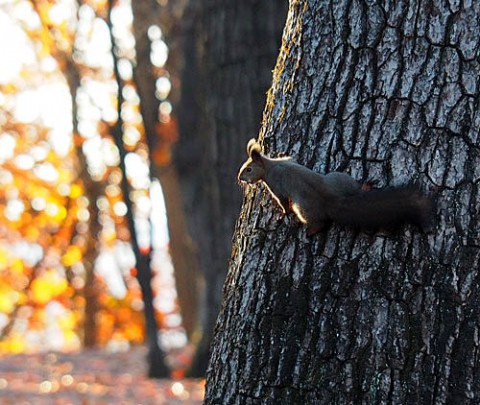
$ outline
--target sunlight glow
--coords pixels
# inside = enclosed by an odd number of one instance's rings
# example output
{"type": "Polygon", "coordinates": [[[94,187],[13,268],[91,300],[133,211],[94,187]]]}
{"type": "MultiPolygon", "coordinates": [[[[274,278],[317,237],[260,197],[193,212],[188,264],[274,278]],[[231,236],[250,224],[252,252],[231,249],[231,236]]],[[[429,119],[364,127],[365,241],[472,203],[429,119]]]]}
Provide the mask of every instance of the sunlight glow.
{"type": "Polygon", "coordinates": [[[164,101],[160,104],[159,108],[160,114],[165,115],[170,115],[172,111],[172,107],[171,103],[167,101],[164,101]]]}
{"type": "Polygon", "coordinates": [[[166,77],[160,77],[156,82],[156,93],[157,97],[161,100],[165,100],[168,96],[170,92],[171,88],[171,84],[170,80],[166,77]]]}
{"type": "Polygon", "coordinates": [[[130,3],[124,0],[119,0],[117,6],[112,10],[111,17],[112,24],[115,26],[124,27],[131,26],[133,22],[133,15],[131,10],[130,3]]]}
{"type": "Polygon", "coordinates": [[[57,190],[59,194],[63,196],[67,196],[69,195],[71,191],[71,187],[70,184],[62,183],[57,186],[57,190]]]}
{"type": "Polygon", "coordinates": [[[132,184],[133,188],[138,189],[148,189],[150,184],[148,176],[149,172],[149,168],[145,161],[136,153],[128,153],[125,158],[125,164],[127,168],[128,173],[134,174],[131,179],[132,184]]]}
{"type": "Polygon", "coordinates": [[[174,382],[171,387],[172,393],[176,396],[181,396],[184,392],[185,390],[183,384],[180,382],[174,382]]]}
{"type": "Polygon", "coordinates": [[[132,126],[127,126],[124,130],[124,141],[126,145],[133,146],[137,144],[140,140],[141,138],[141,134],[137,128],[132,126]]]}
{"type": "Polygon", "coordinates": [[[148,28],[147,34],[150,40],[153,41],[158,40],[162,38],[162,32],[161,28],[157,25],[153,25],[148,28]]]}
{"type": "Polygon", "coordinates": [[[126,296],[126,287],[122,277],[122,273],[126,272],[135,265],[135,258],[133,253],[129,244],[124,242],[116,242],[112,248],[108,249],[104,249],[95,262],[95,268],[97,272],[107,280],[109,280],[108,287],[111,293],[116,297],[120,299],[126,296]]]}
{"type": "Polygon", "coordinates": [[[59,174],[55,167],[50,163],[46,162],[38,165],[34,167],[33,171],[36,177],[46,182],[52,183],[56,183],[57,182],[59,178],[59,174]]]}
{"type": "Polygon", "coordinates": [[[71,133],[72,129],[71,116],[71,102],[70,95],[67,85],[57,82],[55,83],[47,83],[36,88],[24,91],[18,94],[13,112],[15,119],[20,122],[29,123],[38,122],[51,129],[49,137],[50,144],[57,154],[64,157],[68,152],[71,146],[71,133]]]}
{"type": "Polygon", "coordinates": [[[165,202],[161,186],[158,180],[154,180],[150,188],[151,209],[152,229],[152,246],[158,248],[162,246],[167,246],[169,241],[168,227],[167,220],[165,202]]]}
{"type": "Polygon", "coordinates": [[[41,22],[36,12],[34,11],[31,3],[27,1],[19,1],[18,0],[10,2],[15,4],[11,10],[10,14],[14,19],[23,23],[29,30],[37,29],[41,26],[41,22]]]}
{"type": "Polygon", "coordinates": [[[17,221],[19,220],[21,215],[24,211],[25,210],[25,206],[22,200],[18,199],[12,199],[7,202],[5,210],[5,217],[11,221],[17,221]]]}
{"type": "Polygon", "coordinates": [[[118,60],[118,67],[119,73],[122,79],[126,81],[132,80],[133,76],[133,70],[131,62],[128,59],[122,58],[118,60]]]}
{"type": "Polygon", "coordinates": [[[24,65],[34,63],[36,58],[34,51],[30,45],[27,37],[21,28],[13,22],[11,18],[0,9],[0,49],[2,49],[2,61],[0,64],[0,84],[7,84],[15,79],[24,65]]]}
{"type": "Polygon", "coordinates": [[[19,154],[14,158],[14,162],[17,167],[22,170],[30,170],[34,167],[35,161],[31,155],[27,154],[19,154]]]}
{"type": "Polygon", "coordinates": [[[31,201],[31,205],[33,209],[37,211],[41,211],[45,209],[46,205],[46,202],[44,198],[40,197],[36,197],[31,201]]]}
{"type": "Polygon", "coordinates": [[[84,141],[82,149],[87,157],[87,159],[89,166],[89,172],[95,177],[100,177],[105,174],[107,166],[116,166],[119,162],[119,158],[118,151],[110,139],[103,138],[98,134],[84,141]]]}
{"type": "MultiPolygon", "coordinates": [[[[78,89],[77,95],[78,111],[80,122],[80,124],[85,125],[87,121],[95,122],[94,126],[96,129],[97,122],[101,119],[107,122],[115,122],[117,118],[117,112],[115,107],[112,103],[112,98],[115,97],[117,90],[116,83],[112,80],[107,80],[101,81],[90,78],[83,78],[81,89],[78,89]]],[[[94,130],[93,132],[88,130],[81,134],[85,137],[90,137],[98,131],[94,130]]]]}
{"type": "Polygon", "coordinates": [[[55,59],[51,57],[44,57],[40,63],[41,69],[42,71],[48,73],[52,73],[56,70],[58,69],[58,65],[55,59]]]}
{"type": "Polygon", "coordinates": [[[168,59],[168,47],[162,39],[162,32],[160,27],[156,25],[149,26],[148,32],[148,36],[151,41],[151,51],[150,58],[153,65],[157,67],[163,67],[168,59]]]}
{"type": "Polygon", "coordinates": [[[113,207],[114,212],[117,216],[122,217],[126,215],[128,211],[127,208],[126,204],[122,201],[119,201],[115,203],[113,207]]]}
{"type": "Polygon", "coordinates": [[[31,149],[30,147],[29,153],[33,158],[36,161],[41,161],[47,158],[49,152],[49,148],[47,144],[44,142],[42,142],[36,145],[34,145],[31,149]]]}
{"type": "Polygon", "coordinates": [[[59,212],[59,208],[57,205],[50,203],[48,205],[47,203],[45,210],[48,216],[55,217],[59,212]]]}
{"type": "Polygon", "coordinates": [[[10,171],[2,170],[0,172],[0,184],[3,185],[11,184],[13,181],[13,176],[10,171]]]}
{"type": "Polygon", "coordinates": [[[14,154],[16,143],[16,139],[10,134],[6,132],[2,133],[4,134],[0,134],[0,163],[2,163],[11,158],[15,155],[14,154]]]}
{"type": "Polygon", "coordinates": [[[86,222],[89,220],[90,216],[88,209],[84,208],[80,208],[77,212],[77,217],[79,221],[86,222]]]}
{"type": "Polygon", "coordinates": [[[27,123],[31,123],[40,118],[40,110],[41,106],[39,103],[38,93],[32,89],[28,91],[24,91],[18,95],[14,112],[14,118],[21,122],[27,123]]]}
{"type": "Polygon", "coordinates": [[[49,17],[54,24],[58,25],[67,21],[75,16],[76,10],[76,5],[74,1],[70,0],[62,0],[57,2],[49,9],[49,17]]]}
{"type": "Polygon", "coordinates": [[[79,23],[79,34],[77,38],[76,45],[79,52],[78,56],[81,61],[89,66],[96,68],[108,69],[113,72],[113,60],[110,52],[111,48],[109,32],[107,25],[103,19],[98,18],[94,18],[93,10],[88,5],[83,5],[80,9],[80,13],[88,16],[92,18],[92,22],[91,33],[90,31],[89,20],[79,23]],[[87,32],[82,35],[82,29],[87,32]]]}
{"type": "Polygon", "coordinates": [[[26,241],[19,241],[12,244],[6,244],[5,247],[15,255],[25,261],[29,266],[33,266],[37,264],[42,258],[44,253],[42,248],[39,244],[35,243],[31,243],[26,241]]]}
{"type": "Polygon", "coordinates": [[[159,67],[163,67],[167,61],[168,57],[168,46],[164,43],[166,42],[159,40],[155,40],[157,41],[152,42],[151,56],[151,61],[153,65],[159,67]]]}

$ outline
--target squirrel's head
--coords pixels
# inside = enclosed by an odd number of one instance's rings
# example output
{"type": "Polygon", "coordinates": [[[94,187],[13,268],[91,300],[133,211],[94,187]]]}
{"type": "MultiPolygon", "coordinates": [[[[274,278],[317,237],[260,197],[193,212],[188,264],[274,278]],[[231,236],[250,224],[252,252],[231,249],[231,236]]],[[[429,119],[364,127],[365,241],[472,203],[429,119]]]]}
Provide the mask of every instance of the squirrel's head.
{"type": "Polygon", "coordinates": [[[256,183],[264,179],[265,170],[261,152],[261,147],[259,143],[257,143],[255,139],[251,139],[247,145],[247,151],[249,158],[242,166],[238,174],[238,179],[240,182],[244,182],[252,184],[256,183]]]}

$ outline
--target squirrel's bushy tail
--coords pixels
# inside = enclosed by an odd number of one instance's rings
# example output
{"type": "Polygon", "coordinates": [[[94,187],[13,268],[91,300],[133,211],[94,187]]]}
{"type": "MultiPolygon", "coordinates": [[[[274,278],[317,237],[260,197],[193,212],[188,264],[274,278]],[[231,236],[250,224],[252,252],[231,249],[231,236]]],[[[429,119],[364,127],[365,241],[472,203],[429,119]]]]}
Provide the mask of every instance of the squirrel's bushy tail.
{"type": "Polygon", "coordinates": [[[341,224],[350,225],[364,229],[394,229],[404,224],[409,223],[417,225],[424,231],[428,231],[431,226],[432,214],[432,203],[429,197],[424,194],[419,190],[412,187],[401,187],[397,188],[390,188],[368,191],[358,194],[340,199],[332,208],[329,214],[332,220],[341,224]]]}

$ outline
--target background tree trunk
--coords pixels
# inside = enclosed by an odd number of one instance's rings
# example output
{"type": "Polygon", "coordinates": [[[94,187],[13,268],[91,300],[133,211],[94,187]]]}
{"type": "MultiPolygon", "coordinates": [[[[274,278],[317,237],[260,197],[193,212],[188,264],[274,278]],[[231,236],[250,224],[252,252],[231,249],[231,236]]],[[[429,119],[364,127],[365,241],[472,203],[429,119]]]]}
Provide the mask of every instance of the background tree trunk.
{"type": "MultiPolygon", "coordinates": [[[[88,166],[85,155],[81,146],[81,141],[75,147],[75,152],[79,167],[79,171],[78,175],[81,179],[84,189],[85,196],[88,198],[89,203],[88,207],[90,219],[87,234],[84,240],[86,245],[83,263],[85,271],[85,284],[83,289],[83,293],[85,300],[85,304],[83,326],[83,337],[82,342],[84,347],[96,347],[98,338],[98,333],[97,318],[99,289],[95,281],[95,263],[98,253],[98,247],[97,242],[101,231],[100,214],[97,204],[97,200],[103,193],[104,185],[92,179],[88,171],[88,166]]],[[[78,112],[76,101],[76,97],[81,81],[80,73],[77,66],[73,61],[72,55],[65,51],[58,48],[55,42],[52,41],[51,45],[53,54],[64,75],[71,96],[72,122],[73,136],[78,140],[79,136],[78,123],[78,112]]],[[[36,9],[38,15],[42,15],[39,11],[37,3],[32,2],[36,9]]],[[[47,24],[42,21],[45,30],[47,30],[47,24]]]]}
{"type": "Polygon", "coordinates": [[[204,375],[213,326],[218,313],[235,220],[241,205],[241,192],[234,178],[243,158],[241,153],[247,140],[258,133],[265,94],[271,81],[271,73],[278,50],[287,9],[287,2],[278,0],[250,1],[239,0],[213,1],[190,1],[186,17],[190,25],[185,37],[185,65],[182,81],[182,96],[179,106],[179,119],[181,136],[176,155],[176,161],[182,185],[186,211],[192,236],[200,253],[200,265],[206,282],[202,319],[203,334],[192,369],[192,375],[204,375]]]}
{"type": "MultiPolygon", "coordinates": [[[[170,253],[173,265],[179,304],[183,325],[188,335],[191,339],[197,325],[198,292],[199,286],[198,261],[196,249],[192,242],[186,223],[180,187],[175,167],[170,159],[166,159],[160,164],[154,160],[155,150],[164,149],[168,155],[172,146],[172,140],[162,138],[162,125],[172,128],[171,124],[160,124],[159,119],[159,101],[155,95],[156,89],[156,80],[155,69],[150,60],[151,43],[148,37],[148,29],[160,21],[161,28],[165,28],[165,15],[170,15],[170,22],[175,19],[174,11],[161,6],[154,0],[137,0],[132,3],[134,33],[136,42],[136,65],[134,71],[134,78],[141,101],[141,110],[149,151],[152,173],[160,182],[164,196],[167,215],[170,244],[170,253]]],[[[179,61],[174,60],[170,65],[176,73],[180,70],[179,61]]]]}
{"type": "Polygon", "coordinates": [[[117,109],[118,117],[116,122],[111,128],[111,134],[119,153],[119,167],[122,173],[121,188],[124,202],[127,208],[126,219],[130,236],[130,241],[135,258],[136,264],[136,277],[141,289],[146,333],[146,339],[148,346],[148,376],[154,378],[165,378],[169,376],[169,370],[165,360],[165,354],[160,346],[158,337],[159,327],[155,314],[155,309],[153,304],[154,294],[152,286],[151,251],[143,252],[138,242],[133,209],[133,202],[130,195],[130,185],[127,176],[125,159],[127,154],[123,139],[123,122],[122,118],[123,92],[123,83],[119,73],[118,64],[118,58],[115,52],[116,46],[114,34],[112,29],[111,16],[113,0],[109,0],[108,19],[106,20],[110,34],[114,76],[117,86],[117,109]]]}
{"type": "Polygon", "coordinates": [[[261,133],[266,152],[286,152],[301,163],[319,172],[346,171],[359,180],[376,178],[381,186],[417,181],[424,190],[436,191],[435,229],[424,235],[409,225],[396,234],[380,233],[368,234],[337,226],[309,240],[303,227],[294,220],[279,221],[273,202],[264,191],[249,192],[237,226],[232,259],[224,289],[222,310],[217,323],[211,359],[207,375],[206,403],[311,403],[477,404],[480,400],[479,358],[480,296],[479,271],[480,152],[478,137],[480,126],[479,92],[480,2],[383,1],[379,2],[292,0],[261,133]]]}

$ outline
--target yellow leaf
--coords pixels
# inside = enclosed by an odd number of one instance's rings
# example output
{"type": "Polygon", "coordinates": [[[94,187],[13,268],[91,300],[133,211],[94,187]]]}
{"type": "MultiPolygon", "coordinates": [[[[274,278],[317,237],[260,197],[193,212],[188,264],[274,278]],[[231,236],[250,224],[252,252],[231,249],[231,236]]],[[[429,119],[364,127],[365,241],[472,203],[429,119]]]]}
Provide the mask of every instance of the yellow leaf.
{"type": "Polygon", "coordinates": [[[59,222],[63,221],[66,217],[68,213],[66,208],[64,206],[50,205],[50,207],[47,207],[47,214],[50,218],[54,220],[59,222]],[[49,208],[50,210],[49,212],[48,210],[49,208]]]}
{"type": "Polygon", "coordinates": [[[68,331],[74,329],[76,325],[76,321],[75,317],[73,313],[68,313],[70,314],[63,316],[60,320],[59,318],[58,323],[62,330],[68,331]]]}
{"type": "Polygon", "coordinates": [[[7,314],[8,314],[13,311],[13,310],[15,306],[13,301],[11,298],[10,294],[6,293],[4,292],[6,291],[1,291],[0,294],[0,312],[7,314]]]}
{"type": "Polygon", "coordinates": [[[131,342],[140,343],[144,340],[144,334],[142,325],[131,323],[124,331],[124,335],[127,340],[131,342]]]}
{"type": "Polygon", "coordinates": [[[72,184],[70,187],[70,193],[69,195],[72,199],[77,198],[81,196],[83,191],[82,188],[82,187],[77,184],[72,184]]]}
{"type": "Polygon", "coordinates": [[[63,330],[64,339],[67,345],[67,347],[72,347],[70,348],[74,349],[78,348],[79,342],[78,335],[72,330],[65,330],[64,332],[63,330]]]}
{"type": "Polygon", "coordinates": [[[5,269],[8,265],[8,259],[5,251],[1,248],[0,249],[0,270],[1,270],[5,269]]]}
{"type": "Polygon", "coordinates": [[[14,273],[18,274],[22,274],[24,269],[24,264],[22,260],[18,258],[14,259],[12,264],[11,265],[11,269],[14,273]]]}
{"type": "Polygon", "coordinates": [[[12,336],[12,338],[8,343],[7,347],[9,352],[14,353],[21,353],[25,351],[26,346],[24,341],[22,337],[18,335],[14,336],[12,336]]]}
{"type": "Polygon", "coordinates": [[[67,249],[66,253],[63,255],[62,260],[62,264],[67,267],[69,267],[78,262],[82,259],[82,253],[79,247],[75,245],[70,245],[67,249]]]}
{"type": "Polygon", "coordinates": [[[40,235],[40,231],[38,227],[38,224],[33,224],[35,225],[29,226],[27,227],[25,233],[26,239],[30,241],[36,241],[38,240],[40,235]]]}
{"type": "Polygon", "coordinates": [[[43,305],[57,297],[67,291],[68,287],[68,282],[63,278],[58,275],[54,270],[50,270],[44,275],[36,279],[32,282],[30,290],[32,299],[34,302],[40,305],[43,305]]]}
{"type": "Polygon", "coordinates": [[[30,289],[33,301],[38,304],[43,305],[47,303],[51,300],[53,296],[48,283],[44,280],[40,278],[36,278],[32,283],[30,289]]]}

